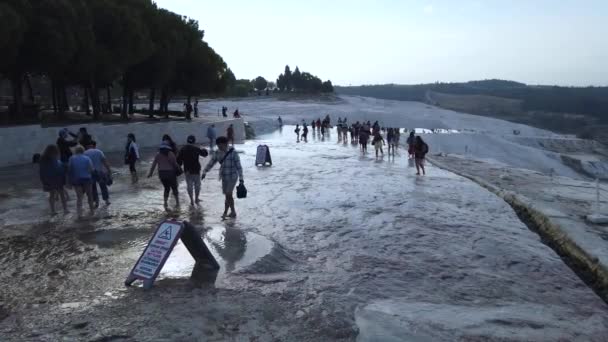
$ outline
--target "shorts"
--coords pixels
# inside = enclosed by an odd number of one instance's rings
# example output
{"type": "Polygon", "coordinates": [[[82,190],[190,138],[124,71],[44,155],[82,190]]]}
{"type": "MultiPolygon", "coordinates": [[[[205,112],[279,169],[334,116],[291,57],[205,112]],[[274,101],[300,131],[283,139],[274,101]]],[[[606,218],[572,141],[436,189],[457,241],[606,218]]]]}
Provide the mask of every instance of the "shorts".
{"type": "Polygon", "coordinates": [[[236,186],[237,180],[238,179],[222,179],[222,190],[223,194],[232,194],[236,186]]]}
{"type": "Polygon", "coordinates": [[[134,160],[130,161],[129,162],[129,169],[131,173],[135,173],[136,171],[135,165],[136,161],[134,160]]]}
{"type": "Polygon", "coordinates": [[[72,185],[75,186],[85,186],[93,183],[92,178],[80,178],[76,180],[74,180],[72,181],[72,185]]]}

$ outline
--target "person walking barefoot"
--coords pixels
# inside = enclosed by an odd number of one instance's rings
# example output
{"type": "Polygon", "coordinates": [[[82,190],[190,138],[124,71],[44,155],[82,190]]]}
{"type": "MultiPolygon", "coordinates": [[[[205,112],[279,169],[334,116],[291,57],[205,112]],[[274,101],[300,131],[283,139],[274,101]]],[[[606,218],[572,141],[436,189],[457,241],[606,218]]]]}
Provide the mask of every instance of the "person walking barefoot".
{"type": "Polygon", "coordinates": [[[86,151],[83,153],[92,160],[94,168],[92,187],[92,191],[95,208],[99,208],[99,194],[97,187],[99,184],[99,189],[106,206],[110,206],[108,186],[111,180],[111,169],[104,152],[98,149],[95,141],[91,141],[89,146],[86,146],[86,151]]]}
{"type": "Polygon", "coordinates": [[[182,147],[177,157],[177,162],[180,166],[183,165],[186,181],[191,207],[200,202],[199,198],[201,186],[201,175],[200,177],[201,166],[199,161],[199,157],[207,157],[208,153],[207,149],[202,149],[195,145],[196,140],[195,136],[191,135],[186,138],[188,144],[182,147]]]}
{"type": "Polygon", "coordinates": [[[132,179],[132,183],[134,184],[138,182],[138,176],[137,171],[135,167],[136,163],[140,158],[138,146],[136,143],[136,139],[134,133],[129,133],[127,136],[127,142],[125,150],[125,164],[129,165],[129,169],[132,179]]]}
{"type": "Polygon", "coordinates": [[[84,148],[80,145],[75,148],[75,154],[71,156],[68,162],[68,175],[70,182],[74,188],[77,198],[77,212],[79,217],[82,216],[83,197],[86,195],[91,213],[95,209],[94,207],[92,191],[93,175],[94,167],[90,158],[84,154],[84,148]]]}
{"type": "Polygon", "coordinates": [[[44,191],[49,193],[49,202],[52,215],[56,215],[55,204],[57,197],[60,197],[64,212],[64,213],[68,214],[66,193],[64,188],[66,177],[66,172],[64,164],[59,160],[60,156],[59,150],[56,145],[48,145],[45,149],[40,160],[40,177],[44,191]]]}
{"type": "Polygon", "coordinates": [[[172,151],[172,147],[163,141],[163,142],[160,146],[159,151],[155,157],[148,174],[148,178],[152,177],[155,169],[158,165],[158,176],[164,188],[164,207],[168,208],[168,198],[171,191],[173,193],[177,207],[180,207],[177,180],[178,174],[178,170],[182,170],[177,163],[175,155],[172,151]]]}
{"type": "Polygon", "coordinates": [[[222,191],[225,196],[225,207],[221,219],[231,218],[236,218],[237,214],[236,213],[233,194],[237,181],[244,184],[243,172],[240,160],[240,158],[234,148],[229,148],[228,143],[228,139],[225,137],[218,137],[216,143],[218,150],[213,155],[211,159],[205,167],[201,178],[204,179],[206,174],[218,162],[220,165],[219,173],[222,184],[222,191]],[[227,213],[230,208],[230,214],[227,213]]]}
{"type": "Polygon", "coordinates": [[[300,142],[300,129],[299,124],[296,124],[296,127],[294,131],[296,134],[297,138],[297,142],[300,142]]]}
{"type": "Polygon", "coordinates": [[[422,170],[422,174],[425,175],[425,157],[429,150],[428,146],[423,140],[420,136],[415,136],[414,151],[415,163],[417,171],[416,175],[420,175],[420,170],[422,170]]]}
{"type": "Polygon", "coordinates": [[[379,156],[379,150],[381,154],[384,155],[383,150],[383,148],[382,148],[385,143],[384,139],[378,130],[374,135],[374,137],[372,143],[373,144],[375,148],[376,158],[380,157],[379,156]]]}

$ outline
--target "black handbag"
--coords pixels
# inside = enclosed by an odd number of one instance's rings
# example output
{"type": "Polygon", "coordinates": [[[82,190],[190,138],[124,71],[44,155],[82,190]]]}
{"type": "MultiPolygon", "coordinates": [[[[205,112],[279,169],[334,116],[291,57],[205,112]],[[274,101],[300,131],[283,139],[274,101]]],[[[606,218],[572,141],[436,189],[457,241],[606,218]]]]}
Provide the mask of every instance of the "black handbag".
{"type": "Polygon", "coordinates": [[[237,198],[241,199],[247,197],[247,190],[244,184],[245,183],[240,183],[237,187],[237,198]]]}

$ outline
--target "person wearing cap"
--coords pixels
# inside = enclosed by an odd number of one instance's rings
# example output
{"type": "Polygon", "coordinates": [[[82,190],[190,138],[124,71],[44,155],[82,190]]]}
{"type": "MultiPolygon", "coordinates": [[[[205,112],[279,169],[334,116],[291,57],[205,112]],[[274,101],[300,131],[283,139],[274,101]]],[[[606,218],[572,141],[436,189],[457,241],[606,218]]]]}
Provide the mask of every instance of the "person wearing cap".
{"type": "Polygon", "coordinates": [[[169,193],[172,192],[175,198],[176,204],[179,208],[178,184],[177,183],[178,172],[182,170],[177,163],[175,154],[172,151],[172,147],[164,141],[160,146],[157,154],[154,159],[147,177],[151,178],[155,170],[158,165],[158,176],[164,188],[164,206],[168,208],[168,201],[169,193]]]}
{"type": "Polygon", "coordinates": [[[227,217],[236,218],[236,214],[233,193],[238,180],[239,182],[244,184],[243,172],[239,157],[234,148],[228,148],[228,139],[225,137],[219,137],[215,140],[219,151],[215,152],[203,171],[202,178],[203,180],[205,178],[206,174],[216,163],[220,163],[219,176],[222,183],[222,191],[225,196],[225,209],[221,219],[226,219],[227,217]],[[228,208],[232,212],[228,216],[228,208]]]}
{"type": "Polygon", "coordinates": [[[86,148],[84,154],[90,158],[93,164],[94,170],[93,174],[92,193],[95,208],[99,207],[99,194],[97,188],[98,184],[101,192],[102,198],[107,206],[110,205],[108,188],[108,184],[111,179],[111,169],[103,151],[97,148],[96,142],[92,141],[86,148]]]}
{"type": "Polygon", "coordinates": [[[76,139],[68,140],[68,137],[71,136],[74,138],[78,137],[74,134],[69,132],[68,128],[64,128],[59,131],[58,138],[56,144],[59,150],[60,154],[60,159],[64,164],[68,164],[67,163],[72,154],[71,148],[79,144],[76,139]]]}
{"type": "Polygon", "coordinates": [[[177,157],[177,162],[181,167],[183,164],[183,168],[185,175],[188,195],[189,195],[191,205],[194,206],[194,204],[200,202],[199,198],[201,185],[201,176],[200,178],[201,165],[199,161],[199,157],[207,157],[208,153],[206,149],[202,149],[195,145],[196,141],[195,136],[191,135],[187,137],[187,145],[183,146],[180,150],[177,157]]]}

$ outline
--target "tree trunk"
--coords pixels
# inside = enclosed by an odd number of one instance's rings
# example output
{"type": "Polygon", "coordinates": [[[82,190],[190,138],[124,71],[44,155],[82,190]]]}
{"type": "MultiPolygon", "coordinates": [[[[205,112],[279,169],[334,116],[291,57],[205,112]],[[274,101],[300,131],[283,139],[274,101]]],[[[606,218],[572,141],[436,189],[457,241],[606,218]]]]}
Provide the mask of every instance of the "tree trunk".
{"type": "Polygon", "coordinates": [[[12,84],[13,96],[13,112],[12,114],[14,118],[21,116],[23,112],[22,88],[23,86],[22,81],[23,79],[21,75],[15,75],[11,80],[12,84]]]}
{"type": "Polygon", "coordinates": [[[87,116],[89,116],[91,115],[89,103],[89,87],[85,85],[83,88],[84,92],[83,104],[85,107],[85,112],[87,116]]]}
{"type": "Polygon", "coordinates": [[[149,108],[148,110],[149,118],[154,118],[154,112],[155,94],[155,89],[153,86],[150,90],[149,101],[149,108]]]}
{"type": "Polygon", "coordinates": [[[121,119],[126,120],[128,120],[127,110],[128,108],[128,84],[126,75],[123,75],[122,96],[122,98],[121,119]]]}
{"type": "Polygon", "coordinates": [[[134,114],[134,108],[133,103],[134,95],[134,91],[133,89],[129,89],[128,95],[129,105],[128,110],[129,108],[129,114],[132,115],[134,114]]]}
{"type": "Polygon", "coordinates": [[[68,111],[69,111],[69,105],[67,93],[67,87],[62,83],[61,87],[61,91],[60,93],[62,106],[63,112],[68,111]]]}
{"type": "Polygon", "coordinates": [[[111,92],[110,86],[106,87],[107,96],[106,101],[107,99],[107,113],[113,113],[112,103],[111,92]]]}
{"type": "Polygon", "coordinates": [[[161,91],[161,98],[160,111],[165,114],[165,118],[168,118],[168,87],[164,85],[161,91]]]}
{"type": "Polygon", "coordinates": [[[54,80],[51,80],[51,84],[52,102],[53,110],[55,115],[58,115],[58,111],[57,94],[56,84],[54,80]]]}
{"type": "Polygon", "coordinates": [[[33,92],[33,90],[30,79],[29,74],[25,74],[24,78],[26,87],[28,91],[28,96],[30,103],[34,103],[35,102],[33,92]]]}
{"type": "Polygon", "coordinates": [[[95,120],[99,120],[101,111],[100,104],[99,92],[95,81],[91,81],[90,84],[90,91],[91,99],[93,110],[93,119],[95,120]]]}

